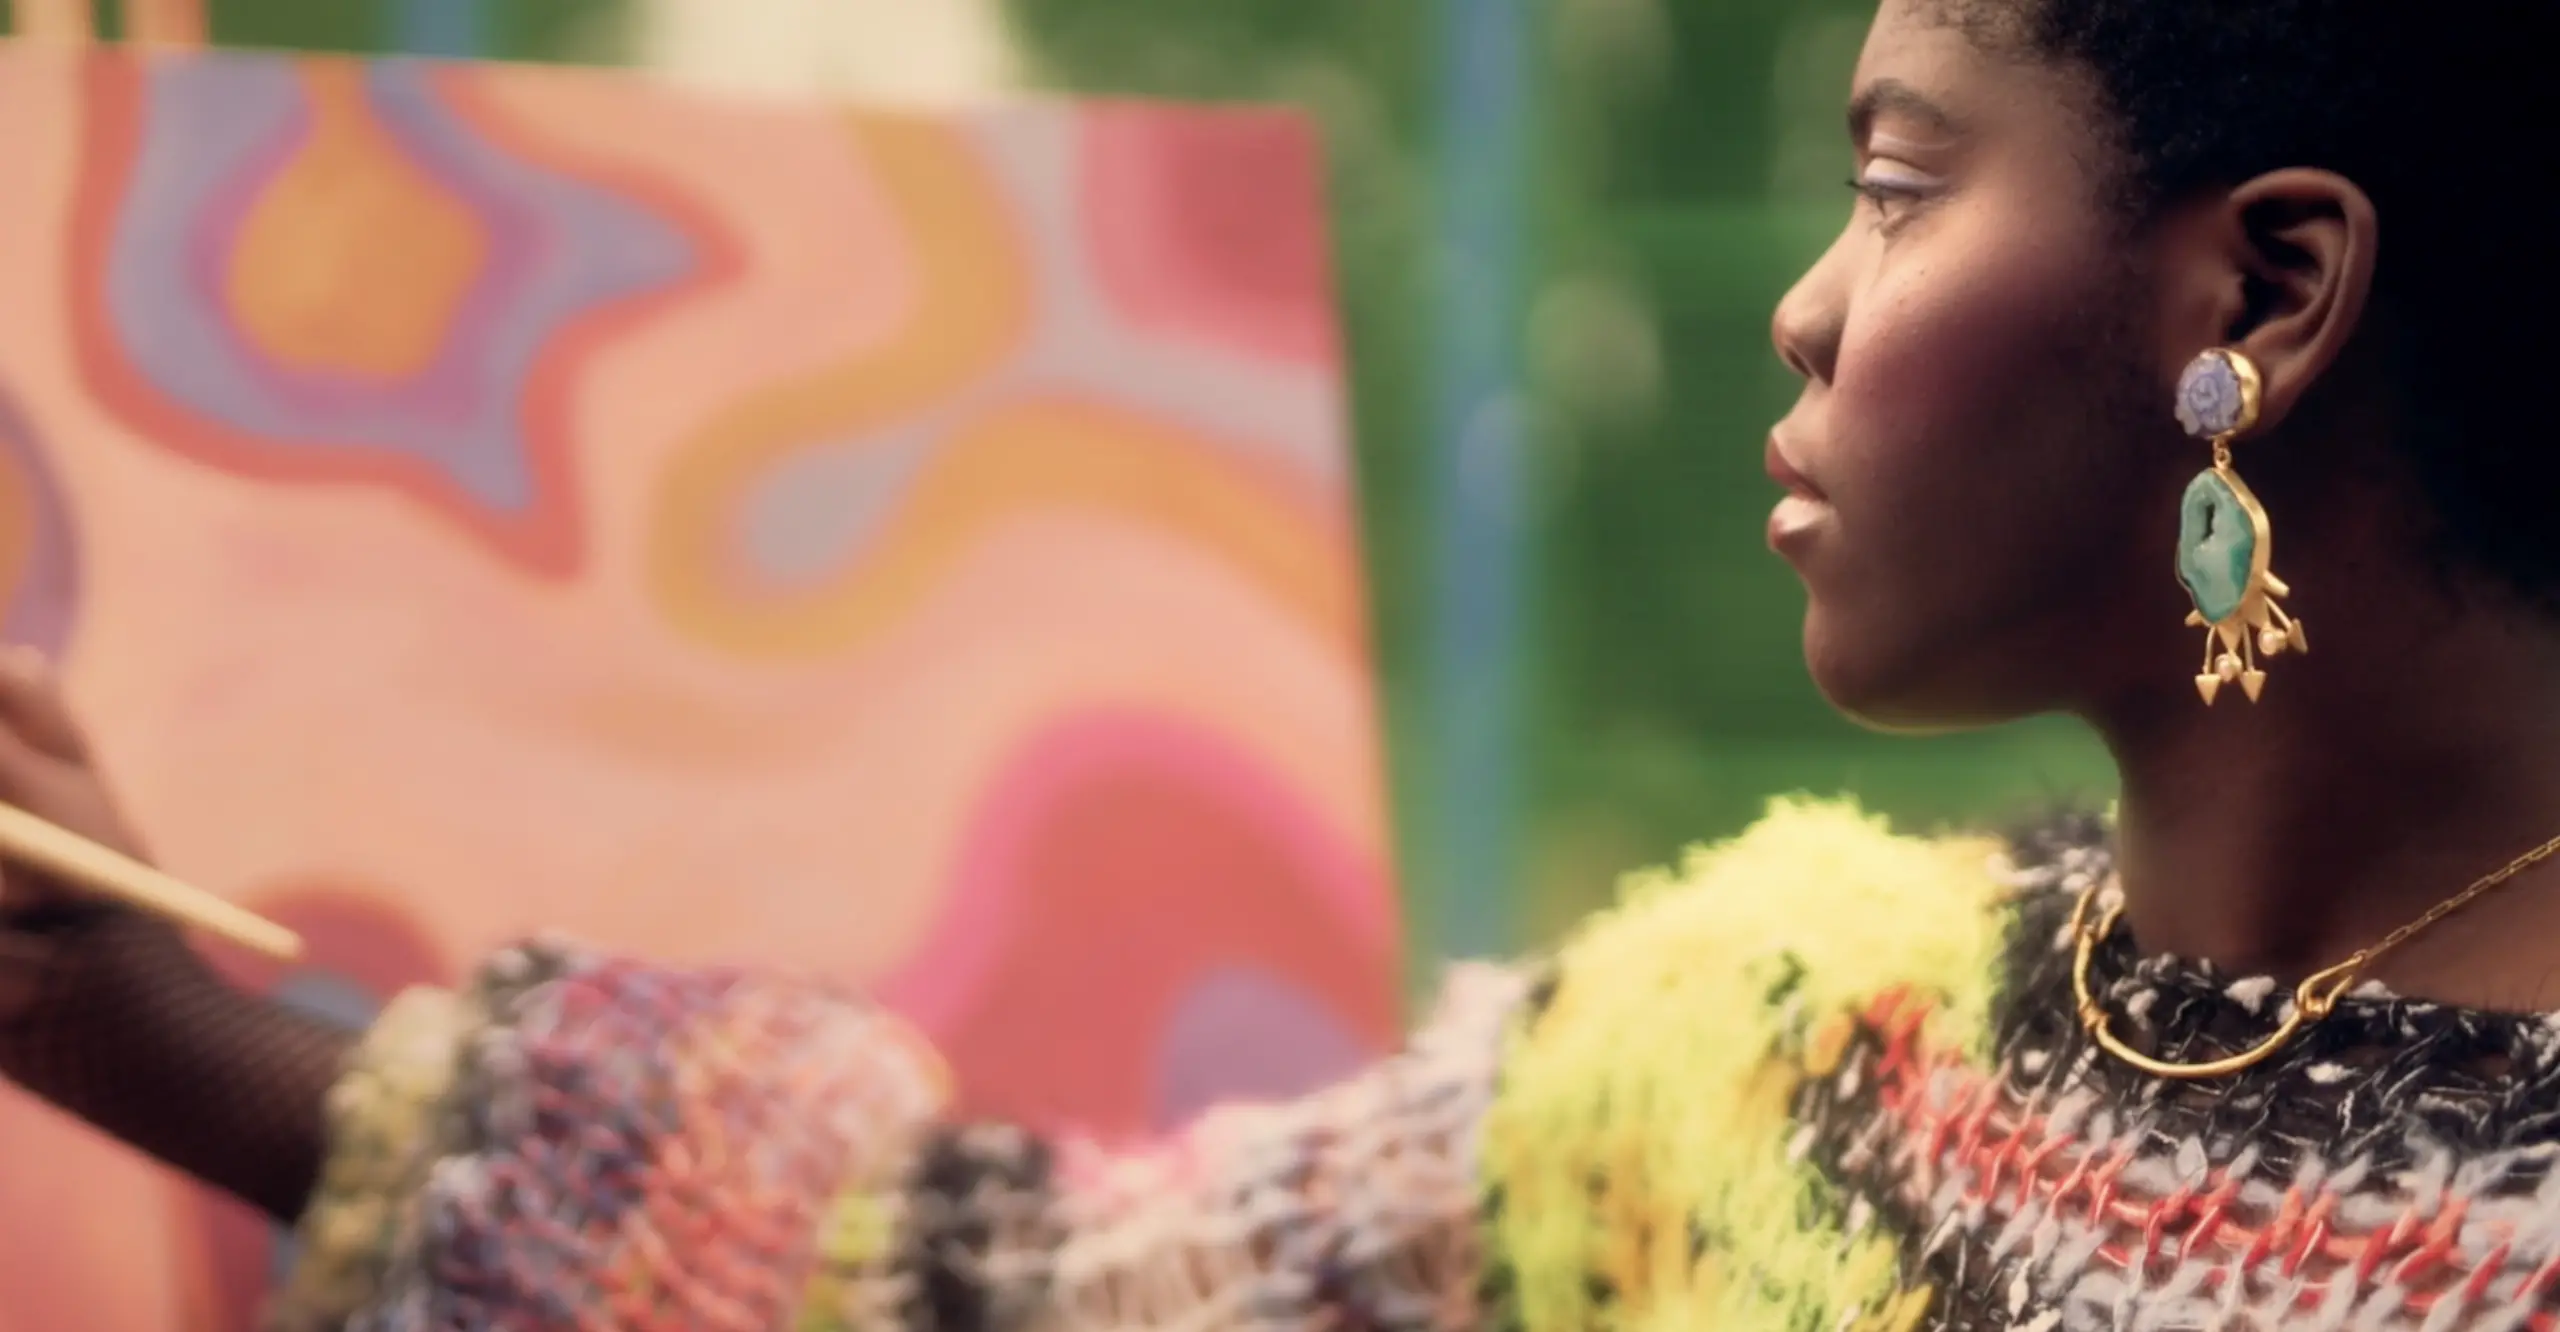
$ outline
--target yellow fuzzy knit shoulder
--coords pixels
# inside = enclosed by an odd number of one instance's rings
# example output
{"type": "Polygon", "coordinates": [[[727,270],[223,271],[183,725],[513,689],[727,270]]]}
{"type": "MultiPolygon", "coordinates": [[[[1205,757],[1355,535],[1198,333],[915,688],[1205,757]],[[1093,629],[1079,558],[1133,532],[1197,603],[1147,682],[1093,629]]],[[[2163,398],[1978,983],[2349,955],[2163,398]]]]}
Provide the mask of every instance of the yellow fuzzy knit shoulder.
{"type": "Polygon", "coordinates": [[[1691,852],[1677,869],[1633,875],[1618,906],[1588,923],[1558,954],[1552,997],[1516,1030],[1483,1142],[1491,1248],[1518,1322],[1535,1332],[1588,1329],[1724,1332],[1912,1326],[1925,1311],[1928,1292],[1897,1290],[1895,1252],[1882,1236],[1852,1233],[1825,1181],[1801,1156],[1790,1111],[1797,1085],[1850,1013],[1897,989],[1929,998],[1928,1037],[1937,1048],[1981,1052],[2002,932],[1995,840],[1899,836],[1849,803],[1783,801],[1740,838],[1691,852]]]}

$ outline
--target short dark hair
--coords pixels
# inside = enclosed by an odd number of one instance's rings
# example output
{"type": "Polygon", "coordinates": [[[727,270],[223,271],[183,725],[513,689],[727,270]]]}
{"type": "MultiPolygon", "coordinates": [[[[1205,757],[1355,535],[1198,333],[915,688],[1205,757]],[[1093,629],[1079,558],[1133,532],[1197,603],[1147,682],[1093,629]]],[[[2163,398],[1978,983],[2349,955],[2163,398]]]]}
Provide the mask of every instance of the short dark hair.
{"type": "Polygon", "coordinates": [[[2560,228],[2536,202],[2560,158],[2560,63],[2553,6],[2538,2],[2506,8],[2410,0],[1958,0],[2002,39],[2089,71],[2121,163],[2122,204],[2134,218],[2200,190],[2288,167],[2329,168],[2357,182],[2375,202],[2383,236],[2375,296],[2409,419],[2400,442],[2439,520],[2442,553],[2549,607],[2560,608],[2560,441],[2549,438],[2560,367],[2541,350],[2544,327],[2560,315],[2560,228]]]}

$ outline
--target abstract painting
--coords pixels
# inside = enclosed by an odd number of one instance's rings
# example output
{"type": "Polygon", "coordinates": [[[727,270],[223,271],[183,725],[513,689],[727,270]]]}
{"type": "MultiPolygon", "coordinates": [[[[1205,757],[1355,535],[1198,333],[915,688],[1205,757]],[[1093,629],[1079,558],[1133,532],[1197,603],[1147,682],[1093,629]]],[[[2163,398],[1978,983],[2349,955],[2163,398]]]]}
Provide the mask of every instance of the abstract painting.
{"type": "MultiPolygon", "coordinates": [[[[1065,103],[919,116],[720,98],[605,72],[15,47],[0,56],[0,635],[54,653],[136,822],[171,869],[305,932],[313,956],[291,971],[226,957],[243,981],[353,1024],[406,984],[451,982],[501,940],[546,930],[678,962],[748,963],[836,979],[896,1004],[951,1052],[969,1109],[1118,1135],[1150,1132],[1217,1098],[1298,1091],[1387,1046],[1399,1027],[1398,940],[1316,144],[1281,113],[1065,103]]],[[[268,1228],[12,1095],[0,1094],[0,1332],[245,1328],[280,1253],[268,1228]]]]}

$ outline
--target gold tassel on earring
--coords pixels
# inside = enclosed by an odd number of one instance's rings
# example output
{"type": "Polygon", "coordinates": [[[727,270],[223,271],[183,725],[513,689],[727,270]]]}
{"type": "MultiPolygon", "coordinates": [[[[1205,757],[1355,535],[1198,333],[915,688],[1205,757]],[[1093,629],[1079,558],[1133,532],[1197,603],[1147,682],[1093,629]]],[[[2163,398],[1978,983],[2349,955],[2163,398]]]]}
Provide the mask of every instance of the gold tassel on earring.
{"type": "Polygon", "coordinates": [[[2204,661],[2195,683],[2206,705],[2212,705],[2223,686],[2237,681],[2250,702],[2259,699],[2266,679],[2261,659],[2308,650],[2303,625],[2280,605],[2291,589],[2270,571],[2271,537],[2267,513],[2232,467],[2231,443],[2257,424],[2263,383],[2255,364],[2237,351],[2214,349],[2199,355],[2181,375],[2176,415],[2188,434],[2211,443],[2214,463],[2188,486],[2182,502],[2176,571],[2195,604],[2187,625],[2207,630],[2204,661]]]}

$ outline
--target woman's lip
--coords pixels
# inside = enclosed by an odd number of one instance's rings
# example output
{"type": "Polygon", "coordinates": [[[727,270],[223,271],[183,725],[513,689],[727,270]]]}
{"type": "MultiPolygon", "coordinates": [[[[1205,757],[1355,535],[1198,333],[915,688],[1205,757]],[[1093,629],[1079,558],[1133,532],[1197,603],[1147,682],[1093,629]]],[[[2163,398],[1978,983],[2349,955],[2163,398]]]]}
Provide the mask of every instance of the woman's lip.
{"type": "Polygon", "coordinates": [[[1770,548],[1792,559],[1804,549],[1831,514],[1831,506],[1821,490],[1794,465],[1776,434],[1770,435],[1763,457],[1768,475],[1786,492],[1770,514],[1766,536],[1770,548]]]}
{"type": "Polygon", "coordinates": [[[1768,476],[1791,495],[1818,501],[1827,499],[1819,487],[1810,481],[1791,461],[1777,438],[1774,434],[1768,441],[1764,451],[1764,463],[1768,476]]]}
{"type": "Polygon", "coordinates": [[[1830,506],[1823,501],[1802,494],[1790,493],[1779,501],[1770,514],[1765,535],[1768,546],[1779,554],[1792,556],[1826,524],[1832,513],[1830,506]]]}

